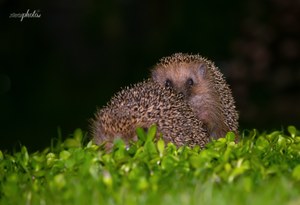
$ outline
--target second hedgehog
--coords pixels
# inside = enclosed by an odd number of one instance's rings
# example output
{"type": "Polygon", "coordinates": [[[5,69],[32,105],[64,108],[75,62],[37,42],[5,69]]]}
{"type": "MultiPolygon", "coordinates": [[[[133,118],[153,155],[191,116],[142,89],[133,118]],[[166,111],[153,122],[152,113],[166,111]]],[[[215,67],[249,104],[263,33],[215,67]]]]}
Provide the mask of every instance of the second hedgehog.
{"type": "Polygon", "coordinates": [[[115,138],[120,137],[126,142],[132,141],[137,139],[135,132],[136,128],[139,127],[148,128],[153,124],[157,124],[157,131],[162,134],[163,138],[168,142],[172,142],[178,146],[187,145],[191,146],[198,145],[203,148],[207,141],[206,131],[202,128],[202,122],[197,119],[189,106],[183,99],[181,95],[177,94],[170,89],[164,87],[150,80],[149,80],[136,84],[132,87],[126,88],[116,94],[110,101],[107,106],[97,111],[91,125],[92,133],[94,141],[98,144],[103,142],[107,142],[107,147],[110,148],[115,138]]]}
{"type": "Polygon", "coordinates": [[[152,71],[151,75],[153,80],[163,86],[171,88],[177,92],[183,94],[186,101],[190,106],[199,120],[203,123],[207,130],[210,138],[215,138],[224,137],[228,131],[234,131],[238,136],[238,112],[236,111],[235,102],[230,88],[222,74],[212,61],[206,59],[199,55],[192,55],[181,53],[176,53],[170,56],[162,58],[152,71]]]}

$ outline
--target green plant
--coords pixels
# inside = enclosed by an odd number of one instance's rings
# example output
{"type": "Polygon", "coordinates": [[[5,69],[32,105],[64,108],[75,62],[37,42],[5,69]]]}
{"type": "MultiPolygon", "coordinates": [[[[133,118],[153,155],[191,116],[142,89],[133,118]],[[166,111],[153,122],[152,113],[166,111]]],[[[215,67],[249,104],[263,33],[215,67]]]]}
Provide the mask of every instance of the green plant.
{"type": "Polygon", "coordinates": [[[177,147],[170,143],[166,144],[162,139],[154,139],[156,134],[156,126],[151,126],[147,133],[142,129],[137,129],[138,141],[134,142],[128,146],[120,139],[116,140],[111,151],[107,152],[104,145],[96,145],[91,142],[83,143],[84,133],[79,129],[75,130],[73,136],[56,145],[34,153],[29,153],[24,145],[19,151],[12,154],[0,151],[0,204],[219,204],[300,204],[300,133],[295,127],[289,126],[286,133],[282,131],[275,131],[271,133],[260,133],[256,130],[249,131],[242,134],[240,141],[236,144],[234,134],[230,132],[223,138],[210,142],[203,151],[198,147],[177,147]]]}

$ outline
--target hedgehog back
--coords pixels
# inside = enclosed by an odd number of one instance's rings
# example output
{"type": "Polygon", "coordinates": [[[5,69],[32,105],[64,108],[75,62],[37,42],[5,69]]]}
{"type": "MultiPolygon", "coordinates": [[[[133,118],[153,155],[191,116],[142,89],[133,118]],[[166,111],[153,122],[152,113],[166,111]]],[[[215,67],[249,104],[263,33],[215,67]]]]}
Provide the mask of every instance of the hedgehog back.
{"type": "Polygon", "coordinates": [[[146,80],[146,81],[127,87],[116,94],[105,107],[97,111],[95,118],[92,122],[91,128],[94,141],[99,144],[105,142],[112,143],[115,138],[119,137],[125,140],[127,143],[132,140],[136,140],[136,136],[135,131],[137,127],[149,128],[153,124],[157,125],[158,133],[162,133],[163,138],[168,142],[172,142],[178,146],[187,145],[191,146],[198,145],[202,147],[207,143],[206,131],[202,127],[202,122],[197,119],[189,106],[180,95],[169,89],[159,85],[151,80],[146,80]]]}

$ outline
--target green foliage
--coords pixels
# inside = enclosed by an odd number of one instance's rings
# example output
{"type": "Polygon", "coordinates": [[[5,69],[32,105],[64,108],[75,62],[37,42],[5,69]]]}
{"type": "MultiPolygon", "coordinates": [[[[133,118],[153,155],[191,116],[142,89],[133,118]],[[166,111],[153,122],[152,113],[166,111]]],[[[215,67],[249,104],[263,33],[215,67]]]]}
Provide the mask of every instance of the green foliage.
{"type": "Polygon", "coordinates": [[[111,151],[105,151],[105,145],[96,145],[91,142],[84,143],[84,133],[79,129],[75,130],[73,137],[57,143],[57,145],[35,153],[28,153],[26,147],[22,146],[19,152],[12,154],[0,151],[0,204],[155,204],[265,204],[300,204],[300,132],[293,126],[288,127],[287,132],[281,131],[275,131],[271,133],[260,133],[256,130],[249,131],[242,134],[240,141],[236,144],[234,133],[229,132],[225,137],[211,142],[202,150],[197,146],[192,148],[184,146],[178,148],[172,143],[167,144],[161,139],[155,139],[156,133],[156,127],[152,125],[146,133],[143,129],[137,129],[138,141],[127,146],[121,139],[116,140],[111,151]]]}

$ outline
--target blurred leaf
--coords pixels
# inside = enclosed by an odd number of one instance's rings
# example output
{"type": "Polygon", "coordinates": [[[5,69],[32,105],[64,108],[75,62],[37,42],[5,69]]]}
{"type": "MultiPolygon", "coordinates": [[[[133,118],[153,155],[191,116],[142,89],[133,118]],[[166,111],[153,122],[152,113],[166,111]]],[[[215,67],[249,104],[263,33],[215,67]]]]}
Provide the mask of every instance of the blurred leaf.
{"type": "Polygon", "coordinates": [[[75,130],[73,136],[74,134],[74,139],[79,142],[82,142],[83,138],[83,134],[82,130],[78,128],[78,129],[75,130]]]}
{"type": "Polygon", "coordinates": [[[300,164],[296,166],[293,170],[292,174],[293,178],[297,180],[298,181],[300,181],[300,164]]]}
{"type": "Polygon", "coordinates": [[[144,129],[140,127],[138,127],[137,129],[136,127],[136,132],[139,140],[141,140],[143,142],[147,141],[146,140],[146,134],[144,129]]]}
{"type": "Polygon", "coordinates": [[[247,192],[251,192],[253,189],[253,179],[252,181],[251,177],[245,177],[243,180],[243,186],[245,191],[247,192]]]}
{"type": "Polygon", "coordinates": [[[29,165],[28,164],[29,159],[29,155],[26,147],[24,146],[23,145],[21,149],[22,159],[22,164],[25,166],[29,165]]]}
{"type": "Polygon", "coordinates": [[[161,164],[163,170],[167,170],[170,171],[176,166],[176,162],[173,157],[169,156],[167,156],[163,158],[161,164]]]}
{"type": "Polygon", "coordinates": [[[202,168],[200,167],[204,164],[203,163],[201,159],[201,156],[199,155],[192,155],[189,159],[190,164],[195,168],[202,168]]]}
{"type": "Polygon", "coordinates": [[[141,177],[138,181],[138,185],[137,185],[139,190],[146,190],[148,188],[149,184],[147,181],[148,180],[144,177],[141,177]]]}
{"type": "Polygon", "coordinates": [[[279,135],[282,133],[279,131],[275,131],[271,133],[266,135],[266,137],[269,141],[274,142],[278,141],[279,135]]]}
{"type": "Polygon", "coordinates": [[[54,177],[54,181],[55,187],[59,189],[60,190],[64,187],[66,186],[67,182],[66,182],[64,174],[59,174],[54,177]]]}
{"type": "Polygon", "coordinates": [[[64,150],[59,153],[59,158],[63,160],[67,160],[71,155],[72,154],[68,151],[64,150]]]}
{"type": "Polygon", "coordinates": [[[256,145],[258,149],[262,151],[269,147],[269,143],[264,137],[260,136],[256,141],[256,145]]]}
{"type": "Polygon", "coordinates": [[[103,181],[105,185],[109,188],[112,188],[113,182],[111,175],[109,171],[104,170],[102,174],[103,174],[103,181]]]}
{"type": "Polygon", "coordinates": [[[153,141],[146,141],[145,145],[144,146],[146,152],[152,157],[157,154],[157,150],[155,145],[153,141]]]}
{"type": "Polygon", "coordinates": [[[154,137],[155,139],[157,129],[156,125],[152,125],[148,130],[147,135],[147,141],[153,141],[154,137]]]}
{"type": "Polygon", "coordinates": [[[162,157],[163,157],[165,147],[165,143],[163,139],[159,139],[157,143],[157,148],[159,152],[159,156],[162,157]]]}
{"type": "Polygon", "coordinates": [[[126,156],[126,145],[124,141],[122,139],[118,138],[114,141],[114,150],[113,155],[116,161],[120,161],[124,159],[126,156]]]}
{"type": "Polygon", "coordinates": [[[81,147],[81,142],[80,142],[75,139],[71,138],[67,138],[64,142],[63,145],[64,143],[64,147],[69,148],[77,148],[81,147]]]}
{"type": "Polygon", "coordinates": [[[284,136],[280,135],[279,136],[278,140],[278,144],[281,148],[285,149],[287,146],[287,140],[284,136]]]}
{"type": "Polygon", "coordinates": [[[4,158],[2,151],[0,149],[0,160],[3,160],[4,158]]]}
{"type": "Polygon", "coordinates": [[[225,137],[228,142],[233,142],[234,141],[236,136],[235,135],[233,132],[229,132],[225,135],[227,136],[225,137]]]}
{"type": "Polygon", "coordinates": [[[295,138],[297,131],[295,127],[293,126],[288,126],[288,128],[287,129],[290,134],[292,138],[295,138]]]}

